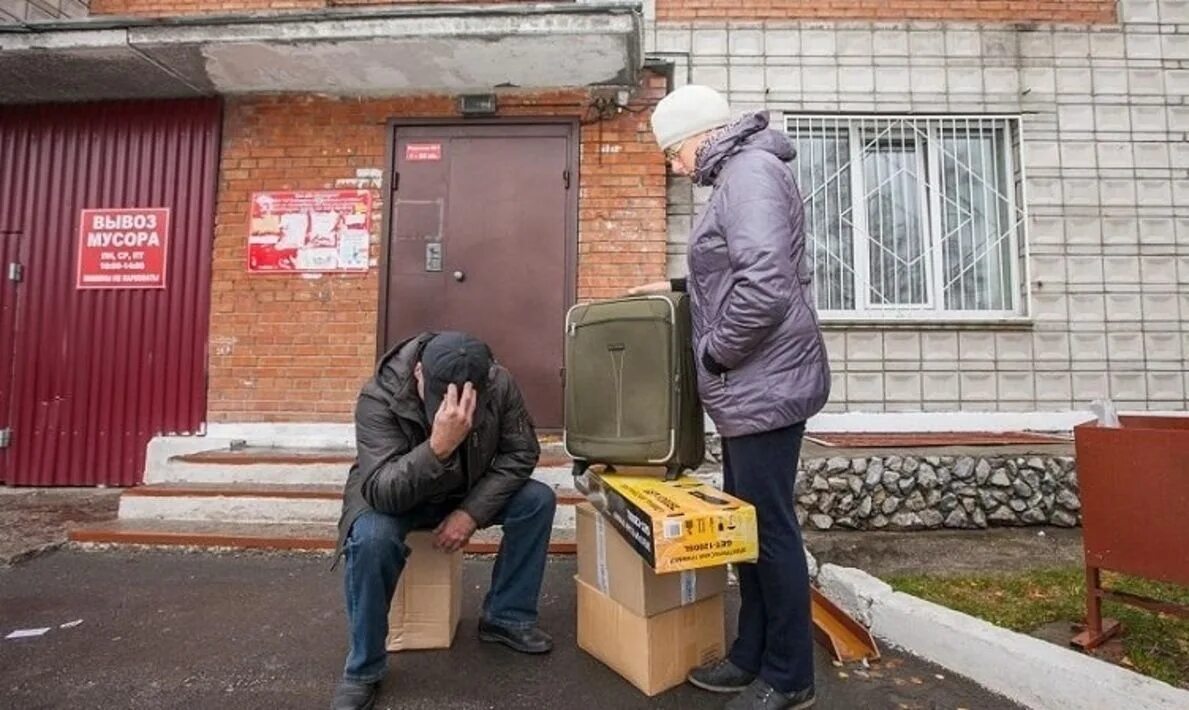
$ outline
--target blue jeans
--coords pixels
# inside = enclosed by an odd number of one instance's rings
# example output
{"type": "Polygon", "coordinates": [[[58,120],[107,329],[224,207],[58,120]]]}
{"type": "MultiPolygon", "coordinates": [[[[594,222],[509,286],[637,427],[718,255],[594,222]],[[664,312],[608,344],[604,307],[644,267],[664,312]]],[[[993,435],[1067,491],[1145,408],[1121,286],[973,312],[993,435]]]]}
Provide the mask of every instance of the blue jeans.
{"type": "Polygon", "coordinates": [[[738,565],[741,602],[738,621],[738,635],[729,655],[731,661],[741,669],[757,674],[774,688],[785,693],[799,692],[815,684],[808,570],[800,530],[794,509],[794,483],[805,427],[803,423],[773,431],[723,440],[724,490],[756,507],[760,548],[758,562],[738,565]]]}
{"type": "MultiPolygon", "coordinates": [[[[345,594],[349,636],[349,649],[344,671],[345,680],[365,683],[378,682],[387,670],[386,642],[390,604],[407,556],[406,536],[411,530],[433,528],[453,510],[453,506],[425,506],[400,517],[370,511],[362,514],[353,524],[346,540],[345,594]]],[[[503,527],[503,537],[482,611],[484,620],[509,627],[530,627],[536,624],[538,599],[544,573],[557,498],[550,486],[530,479],[508,502],[495,521],[503,527]]]]}

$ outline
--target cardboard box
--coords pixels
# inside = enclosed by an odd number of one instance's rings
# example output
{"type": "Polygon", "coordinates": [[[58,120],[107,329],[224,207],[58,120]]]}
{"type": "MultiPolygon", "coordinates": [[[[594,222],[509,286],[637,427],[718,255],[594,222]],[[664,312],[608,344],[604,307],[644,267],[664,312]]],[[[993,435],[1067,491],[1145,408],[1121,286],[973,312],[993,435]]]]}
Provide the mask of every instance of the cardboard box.
{"type": "Polygon", "coordinates": [[[636,615],[590,585],[576,578],[578,611],[577,642],[579,647],[614,670],[648,696],[652,696],[684,683],[690,670],[723,657],[725,650],[724,594],[718,595],[647,618],[636,615]]]}
{"type": "Polygon", "coordinates": [[[723,593],[727,586],[726,565],[664,574],[655,573],[615,528],[589,502],[577,506],[577,521],[576,525],[578,574],[579,579],[603,593],[639,616],[648,617],[723,593]]]}
{"type": "Polygon", "coordinates": [[[696,479],[684,476],[668,482],[661,477],[599,473],[588,471],[589,499],[623,535],[644,560],[657,572],[663,573],[723,565],[733,562],[752,562],[758,558],[758,535],[755,510],[753,506],[696,479]]]}
{"type": "Polygon", "coordinates": [[[388,651],[450,648],[461,617],[463,551],[449,554],[434,550],[432,533],[425,531],[414,531],[407,536],[406,543],[411,551],[395,591],[389,614],[389,632],[386,646],[388,651]]]}

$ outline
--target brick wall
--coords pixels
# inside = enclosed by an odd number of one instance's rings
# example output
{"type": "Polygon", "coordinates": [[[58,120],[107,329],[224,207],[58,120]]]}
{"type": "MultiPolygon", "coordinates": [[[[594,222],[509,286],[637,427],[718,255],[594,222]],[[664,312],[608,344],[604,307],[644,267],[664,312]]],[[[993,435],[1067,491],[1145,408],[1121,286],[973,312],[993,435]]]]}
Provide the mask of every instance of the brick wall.
{"type": "MultiPolygon", "coordinates": [[[[364,276],[335,275],[318,278],[249,275],[246,270],[246,239],[249,202],[252,191],[354,187],[360,172],[383,170],[387,119],[395,117],[450,117],[454,106],[449,96],[364,101],[310,97],[231,99],[226,104],[213,269],[209,401],[209,421],[310,421],[349,420],[360,383],[370,374],[375,357],[379,275],[375,268],[364,276]]],[[[646,113],[625,112],[610,120],[586,124],[581,131],[579,254],[579,297],[609,296],[641,282],[665,277],[665,174],[663,158],[652,142],[646,113]]],[[[585,93],[501,97],[503,115],[582,116],[586,108],[585,93]]],[[[377,188],[372,253],[379,257],[382,202],[377,188]]],[[[664,79],[653,77],[642,94],[653,97],[664,91],[664,79]]]]}
{"type": "MultiPolygon", "coordinates": [[[[158,17],[205,14],[226,14],[244,11],[280,10],[308,10],[357,5],[434,4],[463,4],[472,0],[91,0],[91,12],[95,15],[121,15],[158,17]]],[[[495,4],[519,1],[515,0],[483,0],[484,4],[495,4]]]]}
{"type": "Polygon", "coordinates": [[[656,0],[657,21],[668,21],[798,19],[816,19],[957,20],[999,22],[1031,22],[1110,23],[1116,20],[1116,0],[656,0]]]}

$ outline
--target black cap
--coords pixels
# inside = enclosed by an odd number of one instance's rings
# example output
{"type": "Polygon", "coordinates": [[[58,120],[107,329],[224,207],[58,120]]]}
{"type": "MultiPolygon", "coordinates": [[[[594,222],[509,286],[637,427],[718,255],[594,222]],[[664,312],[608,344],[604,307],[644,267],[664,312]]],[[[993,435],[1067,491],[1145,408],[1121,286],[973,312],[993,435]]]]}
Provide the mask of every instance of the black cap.
{"type": "Polygon", "coordinates": [[[463,332],[449,331],[437,334],[424,347],[421,357],[422,372],[424,379],[424,397],[428,421],[432,423],[450,384],[456,384],[460,394],[465,383],[470,381],[478,393],[486,385],[493,358],[490,349],[484,342],[463,332]]]}

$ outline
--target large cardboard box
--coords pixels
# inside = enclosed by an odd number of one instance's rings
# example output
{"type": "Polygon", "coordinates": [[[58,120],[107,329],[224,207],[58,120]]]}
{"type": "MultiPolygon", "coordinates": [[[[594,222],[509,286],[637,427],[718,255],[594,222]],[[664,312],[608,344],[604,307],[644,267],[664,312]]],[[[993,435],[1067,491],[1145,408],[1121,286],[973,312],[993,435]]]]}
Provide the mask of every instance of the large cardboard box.
{"type": "Polygon", "coordinates": [[[406,542],[411,551],[395,591],[389,615],[388,651],[447,648],[451,646],[461,617],[463,552],[449,554],[433,549],[433,534],[427,531],[415,531],[408,534],[406,542]]]}
{"type": "Polygon", "coordinates": [[[640,555],[656,572],[663,573],[723,565],[734,562],[752,562],[758,558],[758,535],[755,510],[753,506],[694,478],[683,476],[671,481],[656,476],[611,474],[587,471],[588,499],[603,512],[640,555]]]}
{"type": "Polygon", "coordinates": [[[649,617],[682,606],[688,605],[724,592],[727,586],[727,573],[725,565],[665,574],[659,574],[652,570],[615,528],[589,502],[577,506],[576,536],[579,579],[609,596],[638,616],[649,617]]]}
{"type": "Polygon", "coordinates": [[[578,610],[577,642],[579,647],[614,670],[649,697],[684,683],[691,669],[723,657],[725,644],[724,594],[718,595],[647,618],[636,615],[582,580],[576,578],[578,610]]]}

